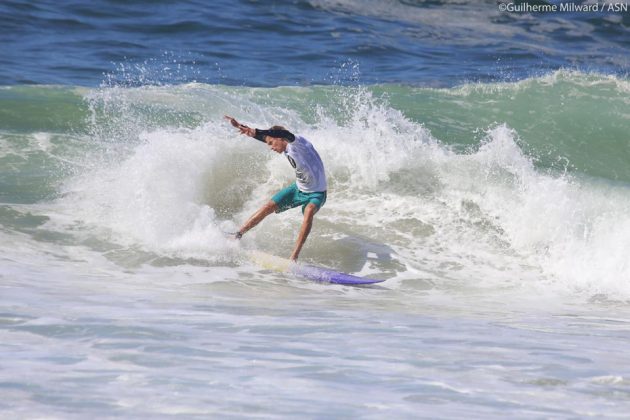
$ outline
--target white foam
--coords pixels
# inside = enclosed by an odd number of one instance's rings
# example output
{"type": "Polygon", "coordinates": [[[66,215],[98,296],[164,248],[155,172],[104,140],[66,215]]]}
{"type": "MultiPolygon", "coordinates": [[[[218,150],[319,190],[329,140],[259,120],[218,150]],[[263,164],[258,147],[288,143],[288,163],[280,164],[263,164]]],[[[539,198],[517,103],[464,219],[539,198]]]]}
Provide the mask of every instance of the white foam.
{"type": "Polygon", "coordinates": [[[214,210],[202,202],[204,175],[218,158],[217,154],[219,146],[208,141],[201,131],[175,131],[161,130],[154,132],[144,132],[141,137],[142,142],[125,161],[100,169],[96,172],[82,175],[68,184],[64,203],[68,212],[72,212],[85,221],[107,228],[121,235],[118,239],[127,238],[153,250],[168,250],[190,256],[197,254],[207,256],[227,247],[214,210]]]}
{"type": "Polygon", "coordinates": [[[504,125],[488,131],[488,143],[467,158],[479,166],[470,170],[466,187],[472,194],[467,194],[481,209],[486,216],[497,223],[512,248],[526,257],[533,257],[548,278],[572,290],[585,292],[589,295],[603,293],[612,298],[627,298],[630,294],[630,289],[626,281],[630,276],[627,259],[622,249],[630,249],[630,191],[625,187],[559,175],[540,173],[518,148],[516,142],[516,134],[504,125]]]}

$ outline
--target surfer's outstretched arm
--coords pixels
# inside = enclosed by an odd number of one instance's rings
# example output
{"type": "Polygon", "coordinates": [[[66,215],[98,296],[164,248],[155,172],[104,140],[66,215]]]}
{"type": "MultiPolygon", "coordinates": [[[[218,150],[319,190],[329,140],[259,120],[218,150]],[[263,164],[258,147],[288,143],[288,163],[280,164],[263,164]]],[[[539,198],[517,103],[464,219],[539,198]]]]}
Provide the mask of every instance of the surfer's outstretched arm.
{"type": "Polygon", "coordinates": [[[239,129],[240,133],[252,137],[260,142],[267,143],[266,138],[268,136],[283,139],[290,143],[296,139],[295,135],[287,130],[280,126],[275,126],[268,130],[265,130],[249,127],[239,122],[233,117],[225,115],[224,118],[230,122],[235,128],[239,129]]]}
{"type": "Polygon", "coordinates": [[[310,202],[306,207],[304,213],[304,217],[294,250],[290,258],[293,261],[297,261],[300,252],[311,230],[314,215],[318,209],[316,205],[310,202]]]}

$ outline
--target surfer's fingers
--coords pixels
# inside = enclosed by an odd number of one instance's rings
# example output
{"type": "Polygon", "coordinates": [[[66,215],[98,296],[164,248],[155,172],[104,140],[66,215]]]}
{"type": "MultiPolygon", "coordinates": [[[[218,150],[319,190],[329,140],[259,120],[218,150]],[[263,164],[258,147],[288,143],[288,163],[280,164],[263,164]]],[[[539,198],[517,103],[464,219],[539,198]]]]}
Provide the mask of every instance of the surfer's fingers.
{"type": "Polygon", "coordinates": [[[242,126],[236,119],[230,116],[225,115],[224,118],[230,121],[231,125],[235,126],[233,127],[241,128],[242,126]]]}

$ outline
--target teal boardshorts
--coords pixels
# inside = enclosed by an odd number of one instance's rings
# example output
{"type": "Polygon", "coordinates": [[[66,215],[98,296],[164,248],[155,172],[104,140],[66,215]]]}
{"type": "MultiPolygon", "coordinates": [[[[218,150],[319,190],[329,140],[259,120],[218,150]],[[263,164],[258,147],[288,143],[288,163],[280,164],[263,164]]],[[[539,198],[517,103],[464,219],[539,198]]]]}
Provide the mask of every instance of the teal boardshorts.
{"type": "Polygon", "coordinates": [[[327,192],[316,192],[308,193],[300,191],[295,183],[292,184],[276,193],[271,199],[278,207],[277,213],[279,213],[298,206],[302,205],[302,214],[309,203],[315,204],[318,210],[323,206],[326,201],[327,192]]]}

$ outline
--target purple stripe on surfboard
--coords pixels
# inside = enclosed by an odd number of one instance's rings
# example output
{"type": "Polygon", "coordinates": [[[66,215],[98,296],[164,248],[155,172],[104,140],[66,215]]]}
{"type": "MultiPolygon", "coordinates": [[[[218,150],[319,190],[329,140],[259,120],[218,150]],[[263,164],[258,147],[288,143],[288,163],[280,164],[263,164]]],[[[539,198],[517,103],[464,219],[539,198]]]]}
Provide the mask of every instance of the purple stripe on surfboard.
{"type": "Polygon", "coordinates": [[[338,284],[353,285],[362,285],[382,282],[385,280],[380,280],[355,276],[326,269],[319,267],[304,265],[296,265],[291,268],[292,273],[296,275],[301,276],[314,281],[338,284]]]}

